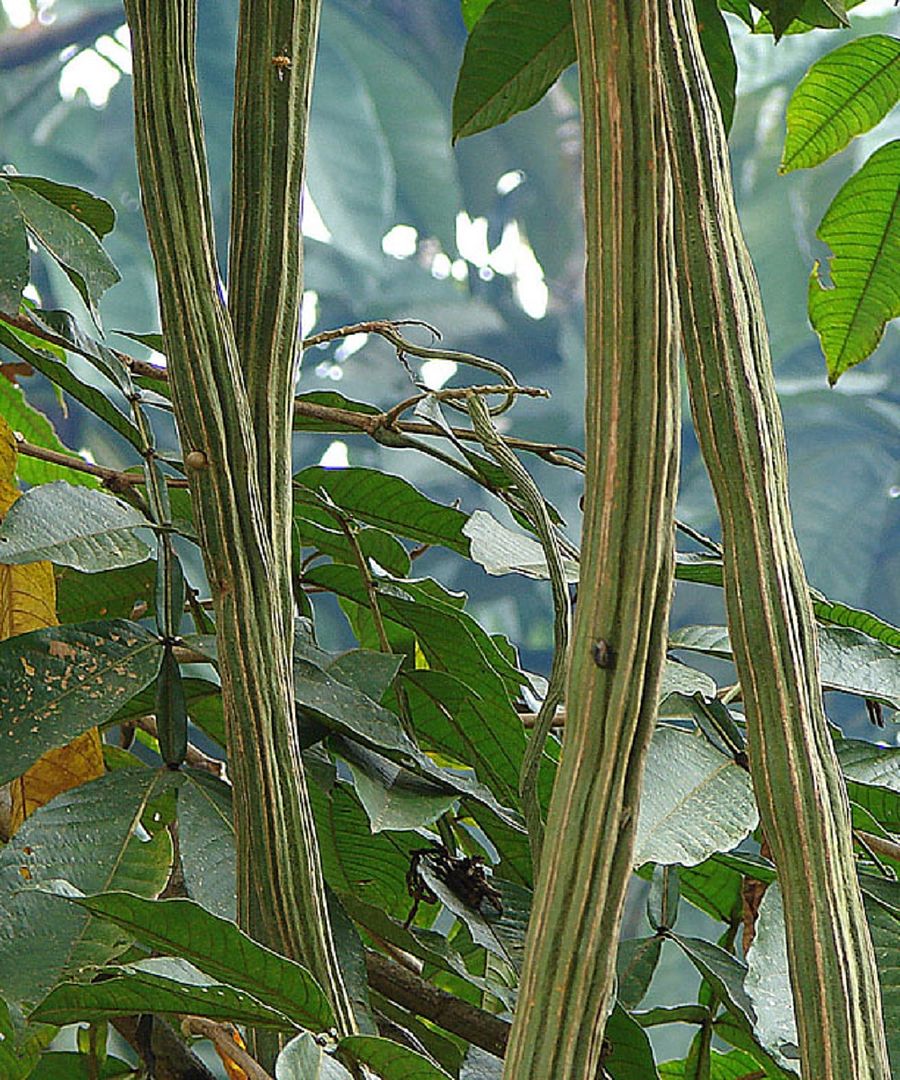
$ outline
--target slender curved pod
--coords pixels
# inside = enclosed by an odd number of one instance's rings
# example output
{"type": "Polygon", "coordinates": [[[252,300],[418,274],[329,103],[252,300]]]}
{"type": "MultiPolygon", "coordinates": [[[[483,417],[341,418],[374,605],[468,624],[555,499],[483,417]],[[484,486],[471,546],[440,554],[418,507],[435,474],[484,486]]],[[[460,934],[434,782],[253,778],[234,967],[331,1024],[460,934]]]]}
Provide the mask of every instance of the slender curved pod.
{"type": "Polygon", "coordinates": [[[300,226],[307,132],[321,0],[279,0],[262,5],[252,0],[242,0],[239,17],[235,78],[228,304],[242,365],[257,448],[261,498],[272,542],[275,572],[286,575],[277,582],[285,619],[290,626],[293,612],[290,576],[293,391],[301,353],[299,318],[303,287],[302,239],[300,226]]]}
{"type": "MultiPolygon", "coordinates": [[[[284,550],[273,542],[271,521],[285,510],[272,505],[274,484],[261,496],[257,448],[243,370],[215,261],[207,171],[194,66],[196,3],[192,0],[125,0],[132,40],[137,153],[146,223],[154,257],[174,408],[186,456],[195,464],[189,470],[194,509],[217,618],[218,651],[234,798],[240,922],[254,937],[285,954],[303,960],[330,995],[339,1031],[350,1033],[355,1025],[331,937],[314,827],[295,730],[291,669],[291,624],[285,622],[285,601],[279,590],[287,572],[275,572],[284,550]]],[[[256,377],[263,384],[269,379],[261,366],[256,377]]]]}
{"type": "Polygon", "coordinates": [[[765,833],[776,862],[784,900],[789,959],[804,1075],[818,1080],[887,1080],[889,1074],[877,974],[854,865],[848,801],[828,731],[821,699],[816,634],[807,584],[791,523],[784,438],[758,284],[743,238],[734,203],[724,130],[700,45],[691,0],[666,0],[662,5],[661,40],[676,208],[675,226],[684,351],[695,423],[715,493],[723,529],[725,589],[731,639],[745,707],[752,776],[765,833]]]}
{"type": "Polygon", "coordinates": [[[673,544],[679,432],[675,318],[670,300],[671,262],[670,190],[659,128],[658,47],[655,0],[575,0],[573,8],[579,57],[584,135],[584,178],[587,243],[586,299],[587,405],[585,512],[581,573],[568,680],[566,733],[562,761],[551,801],[517,1007],[503,1074],[510,1080],[593,1079],[598,1073],[604,1023],[611,1002],[618,932],[631,861],[643,764],[654,724],[673,579],[673,544]]]}

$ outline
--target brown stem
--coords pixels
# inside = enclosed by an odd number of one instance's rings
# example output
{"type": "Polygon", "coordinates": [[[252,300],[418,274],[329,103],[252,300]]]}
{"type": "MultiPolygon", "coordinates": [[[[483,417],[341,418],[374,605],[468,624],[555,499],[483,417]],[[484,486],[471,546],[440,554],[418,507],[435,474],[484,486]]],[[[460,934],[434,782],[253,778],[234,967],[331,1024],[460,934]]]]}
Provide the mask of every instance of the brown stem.
{"type": "Polygon", "coordinates": [[[504,1055],[510,1029],[508,1022],[459,998],[455,995],[440,989],[382,954],[366,950],[366,966],[370,985],[385,997],[408,1010],[437,1024],[446,1030],[499,1057],[504,1055]]]}

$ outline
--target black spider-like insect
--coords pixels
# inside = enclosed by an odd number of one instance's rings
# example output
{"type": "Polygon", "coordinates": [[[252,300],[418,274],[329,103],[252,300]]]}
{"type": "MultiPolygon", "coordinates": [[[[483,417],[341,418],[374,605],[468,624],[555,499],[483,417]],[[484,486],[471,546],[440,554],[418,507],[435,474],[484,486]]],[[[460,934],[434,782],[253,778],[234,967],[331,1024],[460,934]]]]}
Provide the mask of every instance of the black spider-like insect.
{"type": "Polygon", "coordinates": [[[410,866],[406,876],[406,881],[409,894],[413,899],[413,906],[404,925],[407,929],[415,918],[420,902],[432,904],[438,902],[438,898],[421,875],[422,860],[427,860],[427,866],[431,873],[442,882],[468,907],[481,913],[483,902],[487,902],[499,915],[503,913],[501,894],[488,881],[482,856],[454,857],[444,845],[436,844],[432,847],[414,850],[410,855],[410,866]]]}

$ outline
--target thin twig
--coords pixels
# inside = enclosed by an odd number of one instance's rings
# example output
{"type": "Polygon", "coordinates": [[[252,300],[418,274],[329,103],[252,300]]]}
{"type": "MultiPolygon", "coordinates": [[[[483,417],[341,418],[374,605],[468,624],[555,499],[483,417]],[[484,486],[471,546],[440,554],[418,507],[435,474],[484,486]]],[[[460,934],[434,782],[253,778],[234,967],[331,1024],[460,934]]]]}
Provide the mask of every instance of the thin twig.
{"type": "Polygon", "coordinates": [[[183,1034],[199,1036],[209,1039],[213,1043],[223,1060],[229,1060],[242,1069],[250,1080],[272,1080],[271,1075],[243,1048],[235,1041],[230,1026],[197,1016],[185,1016],[181,1025],[183,1034]]]}

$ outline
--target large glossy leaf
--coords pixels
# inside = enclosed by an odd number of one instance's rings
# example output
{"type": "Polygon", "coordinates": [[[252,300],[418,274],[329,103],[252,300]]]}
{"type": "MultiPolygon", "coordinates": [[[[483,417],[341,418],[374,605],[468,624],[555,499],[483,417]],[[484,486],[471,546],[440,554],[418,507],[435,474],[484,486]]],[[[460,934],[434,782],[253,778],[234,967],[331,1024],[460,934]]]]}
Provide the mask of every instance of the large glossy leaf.
{"type": "Polygon", "coordinates": [[[46,249],[67,275],[96,319],[98,314],[97,305],[102,294],[120,279],[119,273],[100,244],[95,234],[74,216],[27,185],[14,185],[13,191],[29,230],[40,245],[46,249]]]}
{"type": "Polygon", "coordinates": [[[882,786],[900,794],[900,748],[884,746],[861,740],[844,739],[836,741],[836,749],[842,770],[848,778],[867,784],[882,786]]]}
{"type": "Polygon", "coordinates": [[[148,523],[143,514],[114,496],[98,491],[74,486],[61,481],[32,489],[24,494],[9,511],[0,528],[0,559],[9,565],[45,560],[89,573],[128,566],[145,561],[150,553],[147,545],[134,534],[135,528],[147,527],[148,523]]]}
{"type": "Polygon", "coordinates": [[[468,556],[469,545],[461,533],[467,516],[457,510],[435,502],[419,492],[407,480],[378,470],[361,468],[331,469],[315,466],[303,470],[294,476],[296,483],[315,492],[323,491],[350,517],[423,543],[443,545],[468,556]]]}
{"type": "Polygon", "coordinates": [[[634,854],[635,866],[650,861],[666,864],[679,863],[690,866],[701,862],[714,852],[732,849],[755,828],[758,818],[749,775],[700,735],[660,725],[654,733],[646,764],[634,854]]]}
{"type": "Polygon", "coordinates": [[[900,99],[900,40],[884,35],[870,35],[848,43],[830,52],[812,65],[792,95],[786,111],[787,134],[779,172],[785,173],[795,169],[815,166],[842,149],[855,137],[879,123],[900,99]]]}
{"type": "Polygon", "coordinates": [[[19,309],[22,291],[28,283],[30,270],[30,261],[24,219],[18,203],[6,179],[0,179],[0,311],[15,315],[19,309]]]}
{"type": "Polygon", "coordinates": [[[414,830],[433,823],[459,800],[459,794],[429,782],[386,758],[348,740],[334,740],[334,747],[349,764],[357,794],[369,818],[372,833],[384,830],[414,830]]]}
{"type": "Polygon", "coordinates": [[[31,1015],[33,1019],[49,1023],[64,1024],[87,1020],[100,1021],[120,1016],[150,1012],[166,1015],[190,1014],[268,1029],[289,1030],[293,1027],[288,1018],[249,994],[212,980],[187,964],[170,960],[148,960],[122,968],[120,974],[96,983],[62,983],[51,992],[31,1015]]]}
{"type": "Polygon", "coordinates": [[[8,1001],[33,1005],[66,971],[104,962],[132,940],[126,933],[91,920],[86,912],[70,902],[40,890],[62,881],[85,893],[117,887],[154,896],[165,886],[171,864],[171,844],[167,831],[159,830],[151,840],[141,840],[133,833],[146,806],[168,785],[171,774],[143,769],[123,769],[64,792],[29,817],[0,855],[0,984],[8,1001]]]}
{"type": "Polygon", "coordinates": [[[417,1052],[390,1040],[372,1036],[357,1035],[343,1038],[338,1045],[338,1051],[354,1061],[369,1067],[383,1080],[449,1080],[449,1075],[441,1068],[417,1052]]]}
{"type": "MultiPolygon", "coordinates": [[[[354,755],[349,740],[359,742],[422,775],[432,782],[432,795],[435,784],[453,796],[466,795],[482,803],[513,827],[520,826],[518,815],[498,803],[489,788],[460,773],[439,767],[427,756],[405,732],[398,717],[353,687],[336,680],[300,651],[302,646],[295,647],[294,668],[295,701],[300,708],[310,713],[329,729],[347,737],[343,752],[351,761],[354,755]]],[[[376,766],[374,757],[359,754],[356,762],[362,766],[376,766]]]]}
{"type": "Polygon", "coordinates": [[[453,101],[453,140],[491,128],[535,104],[576,57],[570,6],[565,0],[550,0],[536,6],[528,0],[494,0],[472,28],[467,44],[453,101]]]}
{"type": "Polygon", "coordinates": [[[315,813],[324,873],[327,883],[342,899],[349,896],[380,909],[402,922],[407,916],[412,905],[406,886],[406,876],[410,863],[410,853],[423,845],[421,839],[413,834],[386,832],[372,834],[366,814],[348,785],[340,782],[334,783],[325,791],[317,781],[308,785],[315,813]]]}
{"type": "Polygon", "coordinates": [[[19,775],[46,751],[69,742],[76,736],[109,718],[131,697],[155,678],[161,661],[162,648],[158,638],[137,624],[117,620],[73,626],[51,627],[10,638],[0,644],[0,711],[5,719],[0,732],[0,784],[19,775]]]}
{"type": "Polygon", "coordinates": [[[827,363],[829,383],[834,384],[844,371],[866,359],[880,342],[887,321],[900,314],[900,284],[896,270],[900,257],[900,189],[896,180],[900,174],[900,140],[895,140],[879,148],[838,192],[818,228],[817,235],[834,253],[829,262],[830,289],[822,282],[819,264],[815,265],[809,281],[808,300],[810,321],[819,337],[827,363]]]}
{"type": "MultiPolygon", "coordinates": [[[[453,140],[495,127],[539,101],[567,67],[576,62],[576,49],[569,5],[561,0],[547,0],[538,6],[523,0],[494,0],[468,22],[470,33],[459,74],[453,105],[453,140]]],[[[735,102],[736,64],[727,27],[714,0],[695,0],[702,47],[711,73],[726,127],[730,127],[735,102]]]]}
{"type": "Polygon", "coordinates": [[[317,1031],[330,1029],[334,1023],[333,1013],[325,995],[310,973],[301,965],[262,946],[243,933],[233,922],[216,916],[190,899],[150,900],[124,893],[109,892],[83,898],[77,902],[91,912],[110,920],[159,953],[184,959],[221,983],[248,991],[301,1026],[317,1031]]]}
{"type": "Polygon", "coordinates": [[[279,1055],[275,1065],[275,1080],[353,1080],[352,1074],[333,1057],[327,1054],[310,1033],[305,1032],[293,1039],[286,1045],[279,1055]]]}

